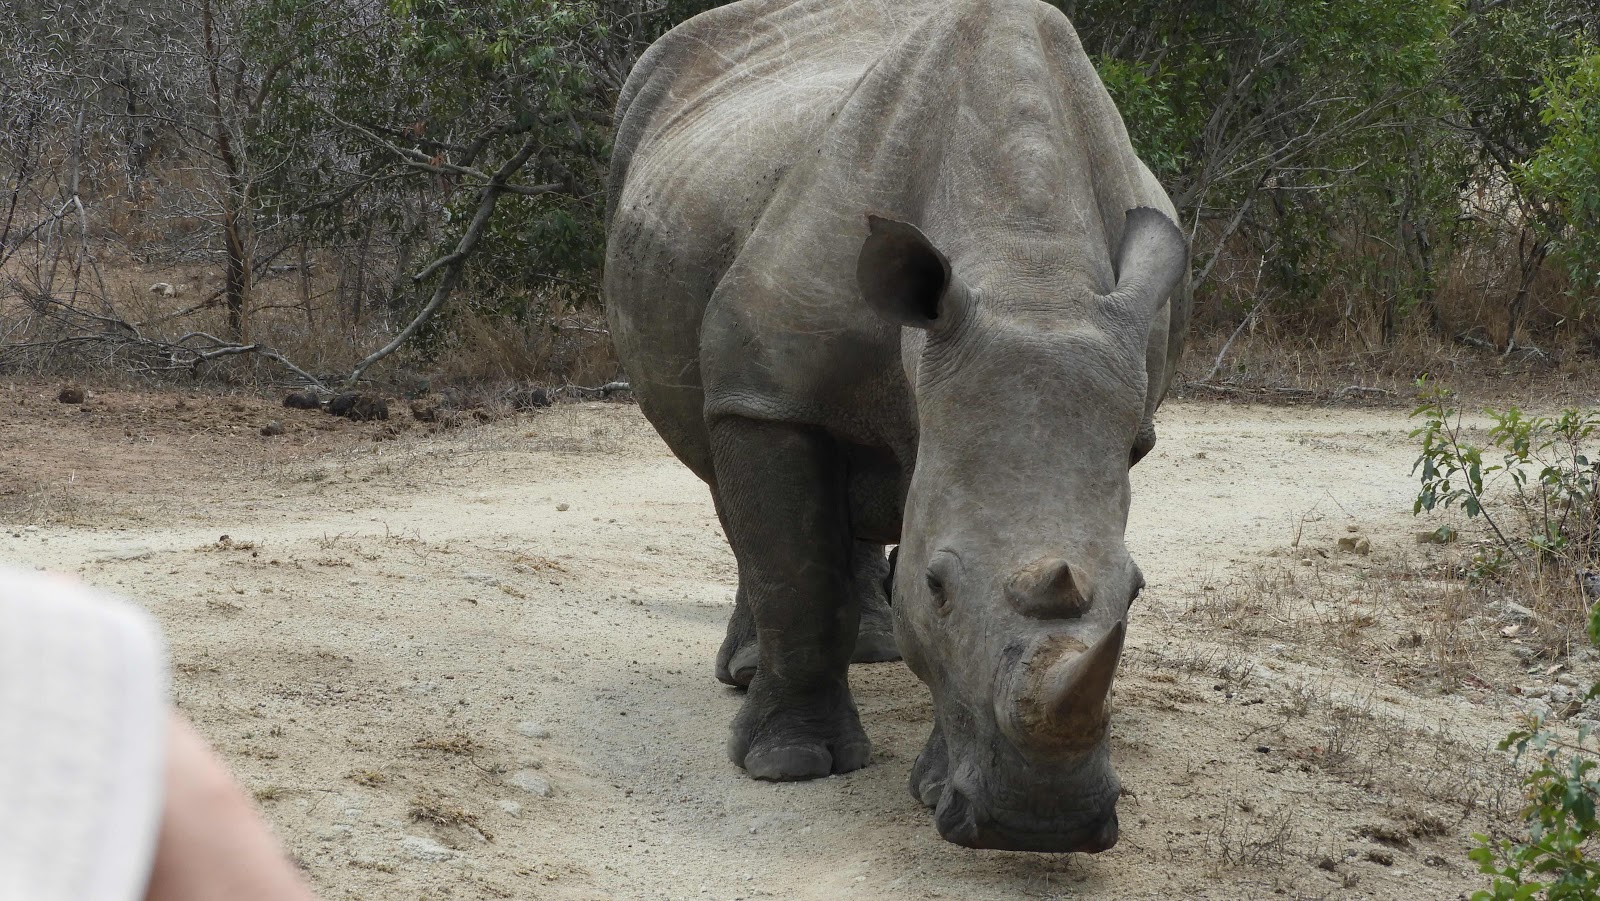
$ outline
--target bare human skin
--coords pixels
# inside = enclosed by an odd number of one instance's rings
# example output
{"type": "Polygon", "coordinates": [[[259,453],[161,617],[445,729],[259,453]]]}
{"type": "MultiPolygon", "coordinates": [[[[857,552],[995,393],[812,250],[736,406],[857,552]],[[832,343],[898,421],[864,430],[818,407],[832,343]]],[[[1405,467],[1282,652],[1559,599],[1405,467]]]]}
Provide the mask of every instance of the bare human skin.
{"type": "Polygon", "coordinates": [[[911,4],[827,0],[745,0],[693,18],[657,42],[634,68],[618,104],[605,287],[612,333],[642,409],[675,453],[708,484],[739,566],[739,589],[717,675],[749,687],[729,742],[730,758],[757,779],[809,779],[865,766],[870,750],[849,691],[848,668],[881,605],[882,547],[898,543],[892,614],[899,652],[934,694],[935,724],[910,780],[944,837],[965,846],[1043,851],[1102,851],[1116,842],[1119,784],[1109,758],[1109,692],[1141,576],[1123,542],[1129,506],[1128,469],[1154,445],[1153,413],[1168,389],[1183,342],[1187,251],[1170,200],[1134,153],[1122,122],[1065,17],[1038,0],[952,0],[911,4]]]}
{"type": "Polygon", "coordinates": [[[147,901],[315,901],[314,895],[269,831],[250,799],[211,749],[184,719],[173,713],[168,730],[165,803],[151,876],[146,895],[147,901]]]}

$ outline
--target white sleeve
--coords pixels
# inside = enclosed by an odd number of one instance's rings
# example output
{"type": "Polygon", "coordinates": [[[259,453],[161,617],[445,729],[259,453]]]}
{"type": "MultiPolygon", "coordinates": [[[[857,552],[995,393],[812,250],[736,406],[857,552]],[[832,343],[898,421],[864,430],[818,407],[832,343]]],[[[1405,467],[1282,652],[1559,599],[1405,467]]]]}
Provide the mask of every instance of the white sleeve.
{"type": "Polygon", "coordinates": [[[168,699],[164,651],[156,624],[141,610],[58,577],[0,568],[0,813],[0,901],[137,901],[145,895],[161,815],[168,699]]]}

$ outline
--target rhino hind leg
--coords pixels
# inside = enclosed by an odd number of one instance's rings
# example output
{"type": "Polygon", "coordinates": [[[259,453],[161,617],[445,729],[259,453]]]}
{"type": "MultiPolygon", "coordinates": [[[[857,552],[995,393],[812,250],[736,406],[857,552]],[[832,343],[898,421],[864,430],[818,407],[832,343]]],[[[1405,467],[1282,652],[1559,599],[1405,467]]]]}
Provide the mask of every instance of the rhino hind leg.
{"type": "Polygon", "coordinates": [[[891,568],[882,545],[857,541],[855,545],[852,586],[861,606],[861,619],[851,663],[871,663],[901,660],[894,633],[889,584],[891,568]]]}
{"type": "MultiPolygon", "coordinates": [[[[901,659],[894,633],[889,584],[891,569],[882,546],[866,542],[856,542],[852,568],[852,587],[861,609],[860,622],[851,663],[877,663],[901,659]]],[[[736,593],[734,611],[729,620],[725,637],[716,657],[715,675],[718,680],[731,686],[747,688],[755,674],[759,660],[759,650],[754,623],[743,588],[736,593]]]]}
{"type": "Polygon", "coordinates": [[[759,660],[727,744],[730,759],[755,778],[782,781],[816,778],[865,766],[871,750],[849,691],[848,670],[860,616],[859,596],[852,590],[854,553],[843,481],[845,468],[833,440],[819,431],[778,423],[729,418],[714,422],[711,433],[721,511],[740,569],[741,596],[747,603],[749,621],[760,636],[759,660]]]}

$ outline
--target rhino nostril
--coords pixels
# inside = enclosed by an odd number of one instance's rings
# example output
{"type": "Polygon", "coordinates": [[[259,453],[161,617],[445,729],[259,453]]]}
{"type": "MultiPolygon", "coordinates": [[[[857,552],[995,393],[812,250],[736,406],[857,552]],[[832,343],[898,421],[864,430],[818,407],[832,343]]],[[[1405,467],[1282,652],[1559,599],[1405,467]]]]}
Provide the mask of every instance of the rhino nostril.
{"type": "Polygon", "coordinates": [[[978,831],[975,810],[970,800],[961,790],[953,786],[947,786],[935,812],[935,824],[941,836],[954,843],[970,847],[974,845],[978,837],[978,831]]]}
{"type": "Polygon", "coordinates": [[[1110,815],[1089,838],[1082,851],[1089,853],[1095,853],[1108,850],[1116,844],[1119,837],[1119,824],[1115,809],[1110,815]]]}

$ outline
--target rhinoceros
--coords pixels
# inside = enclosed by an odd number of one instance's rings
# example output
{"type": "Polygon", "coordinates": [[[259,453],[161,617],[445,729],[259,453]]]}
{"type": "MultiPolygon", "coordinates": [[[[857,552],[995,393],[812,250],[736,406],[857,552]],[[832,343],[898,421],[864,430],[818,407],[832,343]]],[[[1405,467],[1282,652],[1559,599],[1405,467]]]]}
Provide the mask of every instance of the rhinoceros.
{"type": "Polygon", "coordinates": [[[1109,758],[1109,696],[1133,600],[1145,582],[1125,544],[1131,468],[1155,443],[1153,415],[1171,383],[1187,321],[1187,247],[1169,198],[1135,152],[1119,114],[1064,14],[1039,0],[743,0],[687,20],[644,52],[621,93],[610,179],[604,291],[613,340],[642,410],[677,457],[707,483],[739,568],[735,606],[716,666],[719,678],[748,686],[727,747],[731,760],[759,780],[803,780],[864,767],[870,751],[848,683],[849,662],[900,654],[932,693],[933,731],[911,772],[910,786],[947,840],[976,848],[1098,852],[1116,842],[1119,782],[1109,758]],[[881,610],[886,546],[897,544],[890,615],[881,610]]]}

